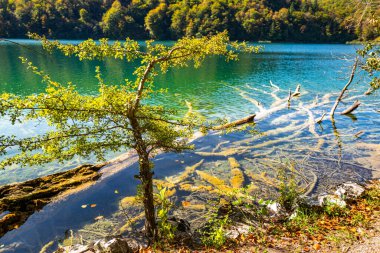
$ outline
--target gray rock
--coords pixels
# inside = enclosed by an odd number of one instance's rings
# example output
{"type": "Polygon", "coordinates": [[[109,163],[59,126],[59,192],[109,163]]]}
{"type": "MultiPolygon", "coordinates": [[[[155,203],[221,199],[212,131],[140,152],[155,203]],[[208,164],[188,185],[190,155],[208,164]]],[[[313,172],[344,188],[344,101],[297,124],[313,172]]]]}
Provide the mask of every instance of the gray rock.
{"type": "Polygon", "coordinates": [[[191,227],[189,222],[183,219],[175,217],[176,216],[172,216],[168,218],[168,222],[175,228],[175,234],[174,232],[175,240],[179,243],[189,243],[192,239],[192,234],[191,227]]]}
{"type": "Polygon", "coordinates": [[[276,202],[272,202],[274,203],[271,203],[266,206],[268,208],[268,212],[269,210],[271,214],[276,215],[280,214],[281,211],[282,213],[282,208],[280,204],[276,202]]]}
{"type": "Polygon", "coordinates": [[[346,207],[346,202],[337,196],[336,195],[324,194],[325,195],[321,195],[318,197],[319,205],[323,207],[323,206],[330,205],[335,205],[342,208],[346,207]]]}
{"type": "Polygon", "coordinates": [[[105,252],[110,253],[133,253],[132,249],[130,248],[128,243],[127,240],[118,238],[115,238],[109,241],[104,244],[105,252]]]}
{"type": "Polygon", "coordinates": [[[74,246],[69,246],[61,248],[54,252],[56,253],[92,253],[96,252],[91,246],[87,245],[72,245],[74,246]]]}
{"type": "Polygon", "coordinates": [[[225,233],[226,237],[230,239],[236,239],[241,235],[246,235],[251,232],[251,227],[248,225],[240,223],[237,223],[227,229],[225,233]]]}
{"type": "Polygon", "coordinates": [[[95,241],[95,242],[88,245],[75,245],[62,248],[58,249],[56,253],[107,253],[130,253],[134,252],[129,245],[128,240],[126,239],[118,238],[114,238],[110,240],[101,240],[95,241]]]}
{"type": "Polygon", "coordinates": [[[347,182],[339,186],[338,187],[335,192],[335,196],[336,195],[341,199],[348,200],[360,197],[363,193],[365,190],[365,188],[361,186],[356,183],[351,182],[347,182]]]}

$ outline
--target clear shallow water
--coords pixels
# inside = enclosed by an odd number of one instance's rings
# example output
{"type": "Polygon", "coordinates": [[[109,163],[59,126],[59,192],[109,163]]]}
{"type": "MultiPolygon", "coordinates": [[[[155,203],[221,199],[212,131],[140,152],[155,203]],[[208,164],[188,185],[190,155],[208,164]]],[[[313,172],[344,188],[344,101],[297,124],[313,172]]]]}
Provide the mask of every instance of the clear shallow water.
{"type": "MultiPolygon", "coordinates": [[[[227,157],[219,157],[203,155],[195,152],[219,152],[231,148],[238,151],[228,156],[234,157],[240,162],[246,171],[261,171],[264,160],[286,157],[303,160],[306,156],[310,162],[304,165],[305,171],[313,171],[318,177],[318,189],[331,183],[349,180],[363,181],[373,176],[373,172],[361,166],[355,159],[362,156],[367,156],[365,152],[356,148],[356,143],[380,143],[380,133],[379,94],[368,97],[359,97],[363,104],[352,117],[338,115],[335,130],[330,121],[325,121],[321,126],[308,123],[310,119],[308,109],[316,119],[331,107],[336,94],[329,99],[321,99],[327,93],[337,93],[344,85],[349,72],[350,63],[342,58],[354,56],[355,46],[337,45],[265,44],[264,52],[257,55],[242,55],[240,61],[227,63],[218,58],[208,59],[200,69],[195,70],[191,68],[171,71],[157,79],[157,87],[169,88],[169,94],[155,98],[155,102],[186,110],[185,100],[191,101],[194,107],[210,117],[226,117],[230,120],[258,112],[258,108],[250,99],[257,99],[267,109],[276,107],[273,94],[286,99],[289,89],[294,90],[297,85],[301,85],[302,96],[298,99],[294,99],[290,108],[282,107],[271,114],[265,115],[258,121],[257,127],[264,135],[254,136],[248,133],[234,133],[226,135],[209,135],[195,141],[197,148],[194,152],[179,154],[163,154],[155,158],[156,178],[162,178],[180,173],[188,165],[193,165],[201,159],[206,159],[201,169],[222,177],[229,177],[225,164],[227,157]],[[353,137],[358,131],[365,131],[359,138],[353,137]],[[317,96],[319,105],[311,106],[317,96]],[[270,86],[270,82],[278,86],[281,90],[270,86]],[[225,143],[217,150],[217,144],[225,143]]],[[[0,244],[13,245],[17,252],[38,252],[41,246],[53,239],[61,238],[67,229],[77,230],[92,222],[96,216],[111,217],[114,212],[118,210],[118,202],[122,196],[134,195],[137,182],[133,177],[137,169],[136,164],[131,164],[124,170],[104,180],[87,190],[45,207],[42,211],[32,215],[26,223],[18,229],[10,232],[0,239],[0,244]],[[90,210],[82,210],[81,204],[96,203],[97,207],[90,210]],[[116,188],[121,194],[113,194],[116,188]]],[[[66,59],[58,54],[47,56],[19,46],[0,43],[0,92],[12,92],[24,95],[43,91],[43,87],[35,76],[27,72],[18,59],[18,55],[26,57],[43,69],[55,79],[64,82],[73,80],[82,94],[96,94],[97,86],[94,71],[96,65],[100,65],[106,81],[116,84],[131,76],[132,68],[120,61],[108,60],[101,62],[80,62],[73,58],[66,59]]],[[[64,165],[51,165],[41,168],[14,169],[0,172],[0,184],[24,180],[69,168],[85,161],[78,160],[64,165]]],[[[32,135],[38,132],[46,131],[46,126],[31,124],[12,126],[4,119],[0,119],[0,130],[2,134],[32,135]]],[[[359,96],[367,89],[365,80],[357,79],[353,85],[354,90],[349,93],[350,97],[359,96]]],[[[27,45],[34,50],[39,50],[39,45],[27,45]]],[[[343,104],[340,110],[355,99],[343,104]]],[[[267,172],[270,176],[273,172],[268,167],[267,172]]],[[[309,178],[313,175],[306,173],[309,178]]]]}

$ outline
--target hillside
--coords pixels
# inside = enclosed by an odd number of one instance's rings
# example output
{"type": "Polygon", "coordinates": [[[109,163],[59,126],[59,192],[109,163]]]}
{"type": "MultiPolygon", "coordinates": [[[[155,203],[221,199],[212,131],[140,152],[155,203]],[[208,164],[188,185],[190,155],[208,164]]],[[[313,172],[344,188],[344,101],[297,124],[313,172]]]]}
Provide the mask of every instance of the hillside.
{"type": "Polygon", "coordinates": [[[373,40],[380,36],[380,1],[373,0],[366,4],[359,0],[207,0],[0,0],[0,37],[15,38],[25,38],[27,31],[45,35],[51,38],[61,38],[80,39],[106,37],[114,39],[121,39],[128,37],[135,39],[146,39],[151,38],[165,40],[174,40],[184,36],[197,36],[213,34],[219,31],[228,30],[232,39],[256,41],[261,40],[307,42],[343,42],[353,40],[373,40]]]}

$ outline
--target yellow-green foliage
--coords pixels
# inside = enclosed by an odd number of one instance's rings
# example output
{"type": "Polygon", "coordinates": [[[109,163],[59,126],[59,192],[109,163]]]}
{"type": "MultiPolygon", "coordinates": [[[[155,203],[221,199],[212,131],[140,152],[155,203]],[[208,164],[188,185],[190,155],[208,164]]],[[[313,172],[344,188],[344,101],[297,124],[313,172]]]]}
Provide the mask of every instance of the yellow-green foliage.
{"type": "MultiPolygon", "coordinates": [[[[195,128],[204,126],[202,120],[194,113],[189,113],[177,120],[173,120],[173,116],[176,112],[168,109],[161,105],[153,105],[149,103],[139,103],[158,91],[153,89],[154,77],[173,68],[188,67],[190,64],[198,68],[209,55],[223,56],[227,60],[238,60],[238,51],[251,52],[258,52],[259,47],[251,47],[244,43],[231,42],[226,32],[212,36],[197,38],[184,38],[169,46],[149,41],[143,49],[138,42],[128,39],[123,42],[116,42],[110,43],[107,39],[103,39],[98,42],[90,39],[74,45],[64,44],[57,41],[53,42],[37,35],[33,38],[42,40],[43,47],[48,51],[57,50],[62,52],[66,56],[74,56],[82,60],[102,60],[106,58],[115,58],[129,63],[134,62],[139,64],[134,70],[132,78],[119,85],[107,85],[101,76],[99,67],[96,74],[99,84],[99,91],[97,95],[84,95],[79,93],[73,83],[63,84],[55,81],[27,60],[23,59],[28,68],[42,79],[45,92],[26,96],[19,96],[15,94],[0,94],[0,114],[10,119],[14,122],[27,120],[46,121],[54,130],[32,138],[0,137],[0,145],[15,151],[13,156],[5,156],[0,162],[0,169],[14,164],[31,165],[38,165],[57,160],[62,162],[77,156],[84,157],[95,155],[98,160],[105,160],[104,154],[107,150],[116,151],[126,148],[135,148],[136,141],[131,129],[131,115],[140,127],[139,131],[147,143],[153,144],[150,151],[162,150],[167,151],[181,151],[192,147],[184,140],[192,135],[195,128]]],[[[0,149],[0,155],[5,154],[8,149],[0,149]]]]}

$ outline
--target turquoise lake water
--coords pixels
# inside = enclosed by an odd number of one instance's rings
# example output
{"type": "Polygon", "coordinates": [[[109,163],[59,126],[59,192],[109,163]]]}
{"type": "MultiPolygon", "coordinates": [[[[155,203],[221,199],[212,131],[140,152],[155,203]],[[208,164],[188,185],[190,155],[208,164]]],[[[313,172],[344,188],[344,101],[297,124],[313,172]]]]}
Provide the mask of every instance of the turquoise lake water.
{"type": "MultiPolygon", "coordinates": [[[[218,57],[208,59],[200,69],[191,68],[170,70],[166,75],[157,77],[156,88],[168,88],[168,93],[156,99],[156,102],[171,106],[180,109],[186,110],[185,100],[192,102],[194,107],[209,118],[222,117],[232,120],[258,111],[255,105],[240,96],[239,92],[230,86],[248,91],[249,95],[269,107],[273,101],[272,97],[267,94],[247,88],[247,86],[268,90],[268,85],[272,82],[281,88],[280,96],[286,97],[289,89],[294,90],[297,85],[301,84],[303,90],[309,93],[303,97],[311,100],[329,92],[337,92],[344,84],[349,72],[350,63],[343,58],[352,58],[357,46],[350,45],[276,44],[266,44],[262,53],[255,55],[241,55],[240,61],[227,63],[218,57]]],[[[94,75],[95,66],[100,66],[104,77],[107,82],[113,84],[123,83],[125,78],[134,78],[131,74],[136,65],[111,59],[100,62],[80,61],[73,57],[69,58],[56,54],[50,55],[43,51],[37,43],[23,40],[18,40],[23,46],[0,42],[0,92],[8,92],[25,95],[44,91],[44,85],[40,83],[40,79],[26,69],[19,59],[20,55],[30,60],[54,79],[63,83],[72,81],[76,84],[79,91],[84,94],[96,94],[98,87],[94,75]]],[[[7,172],[0,172],[0,184],[24,180],[69,168],[85,161],[79,158],[63,165],[24,169],[22,173],[17,173],[18,167],[11,174],[7,172]]],[[[5,135],[30,136],[37,133],[46,131],[46,126],[32,122],[22,125],[11,126],[5,119],[0,119],[0,132],[5,135]]],[[[355,89],[365,90],[365,83],[361,79],[355,89]]]]}
{"type": "MultiPolygon", "coordinates": [[[[202,155],[196,152],[207,152],[224,151],[224,146],[243,150],[232,154],[248,171],[248,167],[260,167],[264,159],[276,157],[288,157],[296,159],[307,158],[314,163],[314,167],[309,164],[307,168],[318,176],[318,188],[330,183],[349,180],[362,181],[376,176],[371,169],[377,169],[367,161],[357,160],[369,156],[368,150],[357,148],[357,144],[380,144],[380,102],[378,93],[368,96],[362,96],[368,88],[367,79],[359,75],[354,81],[348,96],[338,109],[338,113],[350,105],[357,98],[363,103],[356,112],[349,116],[337,115],[335,128],[328,119],[320,125],[310,123],[311,116],[317,118],[329,111],[338,93],[347,81],[355,51],[360,46],[346,45],[298,44],[266,44],[262,53],[253,55],[244,54],[240,56],[240,61],[227,63],[216,57],[207,59],[201,68],[173,69],[164,75],[157,77],[156,88],[168,88],[168,94],[153,98],[154,103],[161,103],[185,112],[186,106],[185,101],[191,101],[194,107],[209,118],[223,117],[232,120],[254,113],[259,113],[256,128],[263,135],[253,136],[247,132],[222,135],[213,134],[195,140],[196,150],[182,154],[164,154],[155,158],[156,166],[156,177],[161,178],[179,173],[188,165],[192,165],[201,159],[202,155]],[[289,90],[293,90],[300,84],[302,96],[293,100],[290,107],[277,108],[283,103],[275,101],[287,98],[289,90]],[[251,100],[261,101],[259,107],[251,100]],[[256,158],[254,166],[247,163],[256,158]],[[360,136],[354,136],[360,132],[360,136]]],[[[113,191],[117,188],[123,196],[134,194],[136,183],[132,176],[137,172],[135,163],[130,168],[106,179],[104,183],[58,203],[46,206],[42,211],[32,216],[24,225],[0,238],[0,245],[5,244],[4,252],[34,252],[41,246],[53,239],[60,238],[67,229],[77,230],[93,221],[97,215],[110,216],[115,212],[120,196],[114,196],[113,191]],[[95,203],[99,206],[94,210],[83,212],[80,206],[84,203],[95,203]]],[[[59,54],[48,55],[42,51],[39,45],[25,41],[19,41],[23,46],[0,42],[0,92],[10,92],[22,95],[26,95],[44,91],[44,87],[35,76],[27,71],[18,58],[20,56],[26,57],[56,80],[62,82],[73,81],[82,94],[97,94],[97,82],[94,76],[95,66],[100,66],[106,82],[115,84],[122,83],[125,78],[130,78],[134,67],[121,61],[107,60],[100,62],[81,62],[74,58],[66,58],[59,54]]],[[[63,165],[53,164],[37,168],[13,168],[9,170],[0,171],[0,185],[29,179],[70,168],[87,161],[78,158],[63,165]]],[[[47,130],[47,126],[33,122],[22,125],[12,126],[7,119],[0,118],[0,134],[5,135],[30,136],[47,130]]],[[[207,157],[202,169],[209,171],[228,158],[222,157],[207,157]]],[[[222,165],[220,171],[215,168],[215,173],[223,173],[222,165]]],[[[108,154],[109,159],[117,154],[108,154]]]]}

